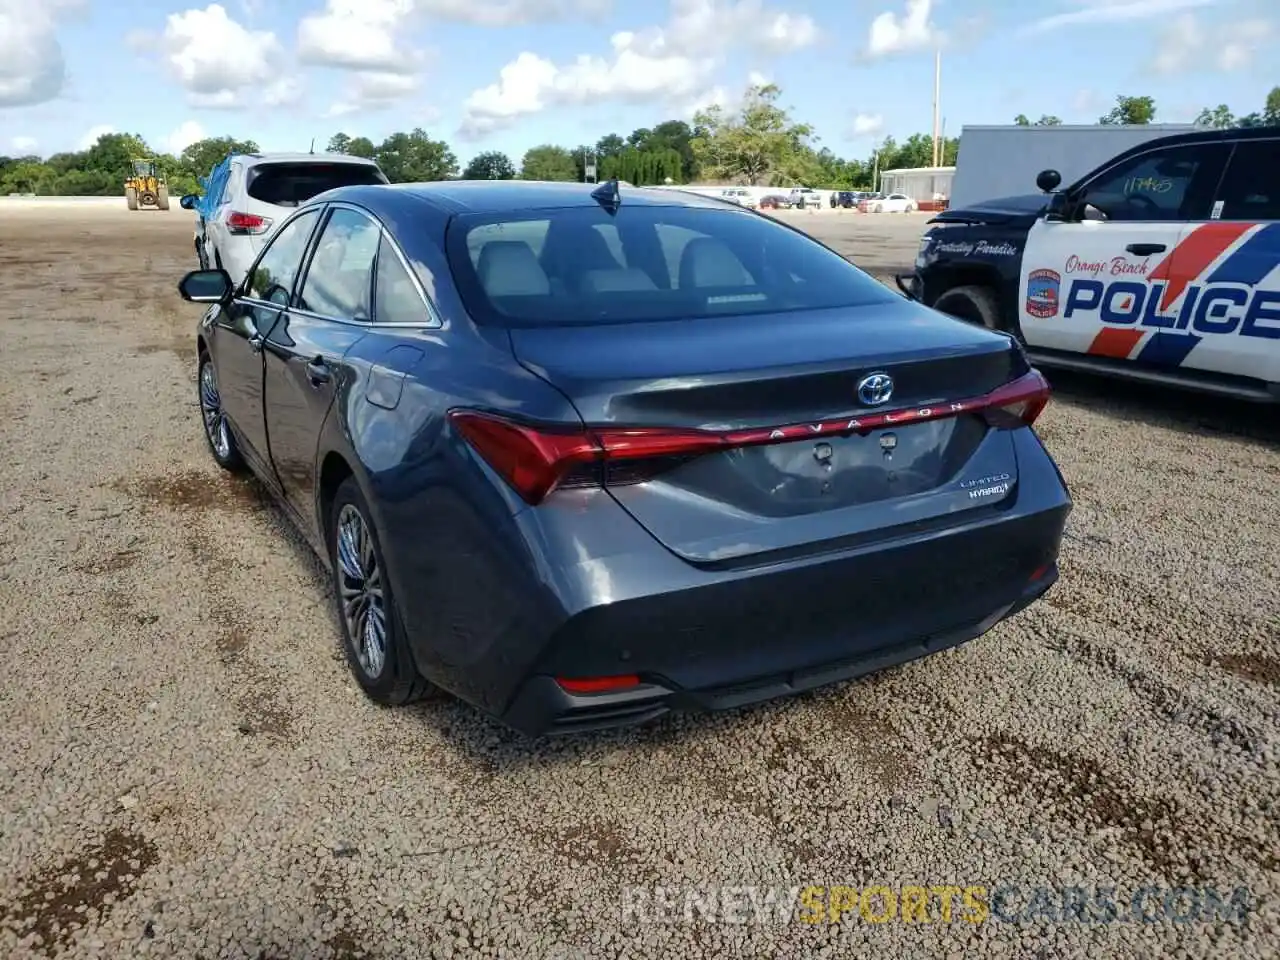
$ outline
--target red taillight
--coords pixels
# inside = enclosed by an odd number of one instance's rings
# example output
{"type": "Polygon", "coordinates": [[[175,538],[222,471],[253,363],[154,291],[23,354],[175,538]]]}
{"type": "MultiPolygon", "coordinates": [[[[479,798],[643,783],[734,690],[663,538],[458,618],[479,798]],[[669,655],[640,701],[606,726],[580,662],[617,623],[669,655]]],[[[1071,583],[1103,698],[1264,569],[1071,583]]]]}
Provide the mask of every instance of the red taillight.
{"type": "Polygon", "coordinates": [[[567,692],[577,694],[589,694],[620,691],[640,686],[641,682],[637,675],[619,675],[617,676],[582,678],[556,678],[557,684],[567,692]]]}
{"type": "Polygon", "coordinates": [[[865,414],[842,420],[759,428],[721,433],[691,429],[602,427],[546,427],[521,424],[494,415],[468,410],[453,410],[448,416],[455,427],[484,460],[531,505],[542,502],[557,487],[605,486],[644,482],[663,470],[708,453],[730,449],[857,433],[971,413],[982,415],[993,426],[1004,429],[1033,424],[1047,403],[1050,393],[1048,382],[1035,369],[1022,377],[978,398],[865,414]]]}
{"type": "Polygon", "coordinates": [[[241,235],[255,235],[263,233],[270,227],[272,221],[268,218],[243,212],[233,211],[227,215],[225,223],[230,233],[241,235]]]}
{"type": "Polygon", "coordinates": [[[984,415],[993,426],[1002,427],[1032,426],[1048,404],[1051,393],[1049,384],[1040,372],[1033,369],[1028,374],[997,389],[986,397],[984,415]]]}

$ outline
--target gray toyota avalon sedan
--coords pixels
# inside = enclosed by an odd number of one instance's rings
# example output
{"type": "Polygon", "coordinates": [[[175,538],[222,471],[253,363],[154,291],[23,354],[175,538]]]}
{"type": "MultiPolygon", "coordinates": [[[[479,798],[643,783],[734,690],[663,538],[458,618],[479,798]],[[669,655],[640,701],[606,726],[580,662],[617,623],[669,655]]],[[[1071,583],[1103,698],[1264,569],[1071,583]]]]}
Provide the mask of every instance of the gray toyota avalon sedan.
{"type": "Polygon", "coordinates": [[[221,270],[193,271],[179,285],[187,300],[210,305],[198,328],[199,398],[208,447],[223,468],[252,470],[272,491],[331,570],[350,669],[371,699],[397,705],[442,688],[532,736],[644,722],[671,710],[731,708],[853,677],[971,640],[1043,595],[1057,579],[1056,557],[1071,502],[1062,477],[1032,428],[1050,393],[1014,338],[947,317],[899,296],[817,241],[764,215],[715,199],[608,183],[444,182],[338,188],[304,203],[282,225],[237,287],[221,270]]]}

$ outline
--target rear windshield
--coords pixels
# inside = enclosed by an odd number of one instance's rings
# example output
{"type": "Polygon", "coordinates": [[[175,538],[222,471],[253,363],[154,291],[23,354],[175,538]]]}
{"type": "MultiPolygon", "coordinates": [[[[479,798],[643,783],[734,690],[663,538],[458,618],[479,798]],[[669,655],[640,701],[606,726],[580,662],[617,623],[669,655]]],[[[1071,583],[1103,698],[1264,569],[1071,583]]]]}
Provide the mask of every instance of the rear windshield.
{"type": "Polygon", "coordinates": [[[861,306],[895,299],[889,289],[836,254],[794,230],[752,213],[679,206],[626,205],[625,199],[615,216],[598,206],[529,211],[518,214],[458,216],[451,224],[447,241],[448,255],[463,303],[478,322],[514,326],[537,326],[673,320],[861,306]]]}
{"type": "Polygon", "coordinates": [[[365,164],[304,162],[258,164],[249,169],[247,191],[249,196],[261,202],[290,207],[303,203],[320,193],[343,186],[380,184],[388,182],[377,167],[365,164]]]}

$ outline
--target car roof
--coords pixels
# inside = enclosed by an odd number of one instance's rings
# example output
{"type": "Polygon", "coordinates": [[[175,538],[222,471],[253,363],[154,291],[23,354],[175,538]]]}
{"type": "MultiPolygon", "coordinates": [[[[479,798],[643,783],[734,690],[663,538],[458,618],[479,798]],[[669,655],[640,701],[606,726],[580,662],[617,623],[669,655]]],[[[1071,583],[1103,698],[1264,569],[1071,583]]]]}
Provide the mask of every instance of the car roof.
{"type": "MultiPolygon", "coordinates": [[[[338,187],[317,196],[312,202],[355,202],[377,213],[402,206],[406,201],[426,204],[445,214],[487,214],[526,210],[572,207],[590,207],[598,204],[591,194],[600,184],[544,181],[523,181],[458,180],[420,183],[338,187]]],[[[699,207],[720,210],[741,208],[718,198],[679,190],[619,186],[622,205],[699,207]]]]}
{"type": "Polygon", "coordinates": [[[237,155],[237,159],[241,160],[248,166],[275,162],[306,163],[310,162],[323,163],[344,163],[358,165],[376,166],[376,162],[371,159],[345,154],[329,153],[279,152],[277,153],[258,153],[237,155]]]}

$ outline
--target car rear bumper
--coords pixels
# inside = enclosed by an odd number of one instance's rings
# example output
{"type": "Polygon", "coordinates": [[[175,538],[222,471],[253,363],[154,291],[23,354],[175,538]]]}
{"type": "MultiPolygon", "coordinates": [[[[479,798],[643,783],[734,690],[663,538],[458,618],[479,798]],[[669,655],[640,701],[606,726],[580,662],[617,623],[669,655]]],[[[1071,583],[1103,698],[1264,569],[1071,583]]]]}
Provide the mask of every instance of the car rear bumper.
{"type": "Polygon", "coordinates": [[[804,691],[916,659],[973,639],[1043,595],[1057,579],[1056,559],[1070,501],[1058,508],[984,523],[966,529],[781,569],[767,568],[748,576],[591,607],[566,620],[548,640],[499,716],[507,725],[533,736],[643,723],[674,709],[702,711],[731,708],[804,691]],[[638,676],[641,686],[607,693],[571,694],[556,680],[638,676]]]}
{"type": "Polygon", "coordinates": [[[1033,582],[1026,584],[1018,598],[1011,604],[999,607],[982,620],[919,637],[912,637],[887,646],[861,650],[840,659],[738,681],[692,689],[681,687],[660,674],[644,673],[640,686],[614,692],[580,694],[567,691],[552,677],[544,674],[531,677],[522,687],[502,720],[513,728],[531,736],[562,735],[646,724],[672,711],[705,712],[733,709],[789,696],[857,678],[959,646],[986,633],[1000,621],[1020,611],[1045,594],[1058,579],[1056,562],[1033,582]]]}

